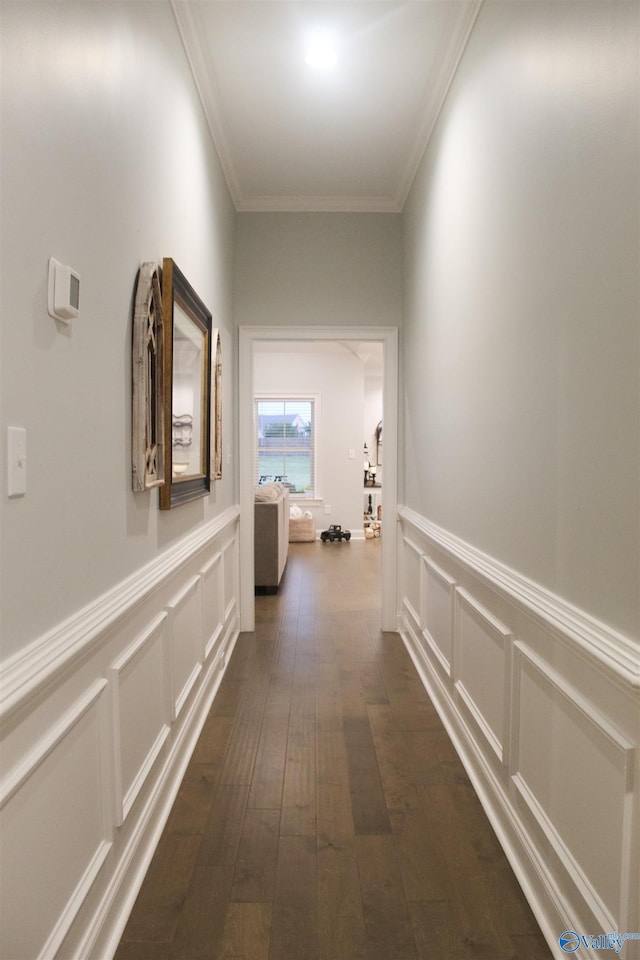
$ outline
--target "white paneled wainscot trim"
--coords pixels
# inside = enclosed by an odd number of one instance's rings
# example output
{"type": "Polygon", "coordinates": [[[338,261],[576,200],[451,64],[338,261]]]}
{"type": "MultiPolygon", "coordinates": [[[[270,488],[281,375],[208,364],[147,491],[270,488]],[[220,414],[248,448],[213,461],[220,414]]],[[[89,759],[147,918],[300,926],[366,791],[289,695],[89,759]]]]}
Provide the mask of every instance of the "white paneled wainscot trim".
{"type": "MultiPolygon", "coordinates": [[[[400,630],[418,671],[443,720],[556,958],[565,956],[559,945],[559,936],[568,929],[586,937],[640,932],[640,654],[637,644],[428,521],[408,508],[400,509],[400,630]]],[[[625,960],[640,959],[640,938],[624,942],[625,960]]],[[[579,955],[594,957],[601,955],[583,943],[579,955]]]]}
{"type": "Polygon", "coordinates": [[[17,960],[103,960],[113,954],[238,636],[238,509],[233,507],[186,538],[3,666],[1,720],[3,772],[0,784],[2,914],[0,955],[17,960]]]}

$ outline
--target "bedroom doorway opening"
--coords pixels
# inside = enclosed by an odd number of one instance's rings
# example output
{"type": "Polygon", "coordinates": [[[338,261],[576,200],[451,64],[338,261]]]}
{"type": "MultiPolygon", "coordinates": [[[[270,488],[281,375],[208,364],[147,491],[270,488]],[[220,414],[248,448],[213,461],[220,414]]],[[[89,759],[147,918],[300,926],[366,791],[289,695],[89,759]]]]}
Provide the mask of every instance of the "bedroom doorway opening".
{"type": "MultiPolygon", "coordinates": [[[[310,378],[300,380],[301,370],[314,356],[324,371],[335,365],[335,375],[316,397],[317,435],[320,439],[323,415],[325,419],[324,444],[315,444],[305,468],[313,477],[291,498],[307,513],[313,513],[317,527],[341,522],[341,513],[349,515],[354,537],[375,536],[378,516],[386,519],[380,545],[381,559],[380,603],[381,629],[397,629],[396,576],[398,336],[396,328],[362,327],[241,327],[239,333],[240,536],[240,629],[250,631],[255,626],[254,567],[254,492],[259,460],[256,437],[256,395],[283,400],[301,392],[294,388],[308,385],[310,378]],[[343,428],[335,406],[343,402],[345,411],[357,405],[349,389],[359,390],[339,375],[351,362],[362,372],[371,357],[370,374],[379,363],[379,396],[360,385],[361,424],[344,437],[345,450],[336,436],[339,453],[351,462],[345,464],[345,474],[357,478],[359,509],[354,508],[353,490],[350,482],[351,501],[347,503],[336,484],[323,479],[322,458],[336,456],[331,431],[343,428]],[[283,371],[297,371],[298,378],[278,375],[278,364],[283,371]],[[384,467],[382,462],[382,427],[384,422],[384,467]],[[320,464],[314,475],[313,457],[320,464]]],[[[340,472],[331,462],[328,476],[340,472]]]]}

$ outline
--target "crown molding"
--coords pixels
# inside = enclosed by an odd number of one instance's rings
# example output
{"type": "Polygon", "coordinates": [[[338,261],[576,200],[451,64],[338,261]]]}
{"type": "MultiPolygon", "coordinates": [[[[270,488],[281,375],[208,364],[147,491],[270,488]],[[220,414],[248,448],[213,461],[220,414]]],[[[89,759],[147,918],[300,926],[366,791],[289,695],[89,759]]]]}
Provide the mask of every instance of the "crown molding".
{"type": "Polygon", "coordinates": [[[396,198],[397,208],[402,210],[432,136],[483,3],[483,0],[469,0],[464,3],[451,3],[448,7],[450,31],[447,31],[450,41],[441,47],[429,82],[427,95],[423,110],[423,121],[418,130],[412,151],[409,156],[401,188],[396,198]]]}
{"type": "Polygon", "coordinates": [[[191,72],[201,103],[212,140],[219,157],[223,173],[236,210],[241,209],[244,201],[231,151],[224,133],[222,118],[217,106],[220,98],[213,66],[205,60],[199,38],[201,34],[193,10],[198,6],[179,0],[170,0],[171,6],[191,72]]]}

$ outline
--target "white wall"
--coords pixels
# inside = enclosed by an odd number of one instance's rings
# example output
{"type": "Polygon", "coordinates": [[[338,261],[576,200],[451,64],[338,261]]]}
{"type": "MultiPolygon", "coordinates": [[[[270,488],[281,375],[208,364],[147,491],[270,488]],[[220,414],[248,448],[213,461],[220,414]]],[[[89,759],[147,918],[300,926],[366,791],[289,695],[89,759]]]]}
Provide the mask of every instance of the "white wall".
{"type": "Polygon", "coordinates": [[[4,452],[8,424],[27,430],[27,493],[22,499],[7,499],[5,455],[0,480],[2,662],[0,816],[2,842],[0,955],[17,960],[111,956],[238,632],[238,519],[233,442],[235,433],[232,292],[235,215],[190,74],[169,3],[2,2],[1,103],[2,144],[1,443],[4,452]],[[211,311],[222,338],[224,474],[208,498],[160,514],[157,491],[134,495],[131,490],[131,319],[135,277],[141,261],[173,257],[211,311]],[[52,255],[81,273],[80,317],[65,329],[47,315],[47,262],[52,255]]]}
{"type": "Polygon", "coordinates": [[[5,471],[1,476],[2,558],[2,640],[4,656],[10,655],[185,534],[233,503],[234,468],[226,456],[233,434],[233,390],[232,285],[234,214],[192,82],[169,5],[138,3],[6,3],[2,7],[2,446],[8,424],[27,428],[28,488],[25,498],[7,500],[5,471]],[[209,499],[159,515],[156,494],[132,494],[130,478],[130,350],[132,299],[137,268],[143,260],[159,260],[171,255],[210,309],[221,332],[225,366],[225,475],[209,499]],[[47,313],[47,262],[51,255],[81,272],[80,317],[68,328],[60,327],[47,313]]]}
{"type": "Polygon", "coordinates": [[[402,218],[394,214],[243,214],[238,214],[236,258],[235,313],[237,325],[350,326],[399,326],[402,321],[402,218]]]}
{"type": "Polygon", "coordinates": [[[364,404],[364,363],[351,352],[336,345],[325,346],[309,344],[305,352],[254,352],[254,386],[256,394],[317,393],[320,402],[316,499],[312,501],[300,500],[298,505],[304,510],[310,509],[314,516],[317,530],[322,531],[331,523],[337,523],[362,537],[363,449],[362,428],[364,404]],[[331,514],[325,514],[325,506],[331,506],[331,514]],[[354,459],[349,459],[349,450],[354,450],[354,459]]]}
{"type": "MultiPolygon", "coordinates": [[[[403,443],[404,507],[401,511],[401,630],[556,956],[562,956],[557,939],[567,928],[583,935],[637,931],[640,925],[639,597],[640,577],[639,243],[638,4],[625,3],[484,2],[405,209],[405,322],[403,330],[403,443]]],[[[640,957],[638,940],[623,945],[628,958],[640,957]]]]}
{"type": "Polygon", "coordinates": [[[406,503],[431,519],[634,638],[640,631],[640,555],[638,263],[638,5],[626,2],[573,4],[489,2],[482,8],[469,45],[409,199],[405,215],[406,291],[404,340],[406,503]]]}

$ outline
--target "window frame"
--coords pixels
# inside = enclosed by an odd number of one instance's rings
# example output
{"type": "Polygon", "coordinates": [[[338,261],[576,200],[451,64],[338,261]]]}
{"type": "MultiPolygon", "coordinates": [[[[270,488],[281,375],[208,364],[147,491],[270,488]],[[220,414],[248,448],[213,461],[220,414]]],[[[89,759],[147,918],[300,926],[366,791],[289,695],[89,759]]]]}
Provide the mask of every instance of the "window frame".
{"type": "Polygon", "coordinates": [[[320,500],[320,472],[319,468],[320,458],[320,394],[308,391],[303,393],[295,392],[279,392],[262,391],[254,393],[253,399],[253,432],[254,466],[253,473],[255,485],[259,480],[258,461],[258,403],[262,401],[269,402],[311,402],[312,408],[312,494],[311,497],[304,493],[289,493],[290,499],[311,502],[320,500]]]}

